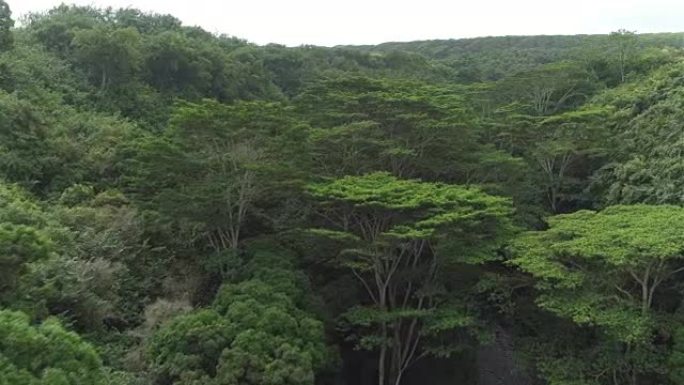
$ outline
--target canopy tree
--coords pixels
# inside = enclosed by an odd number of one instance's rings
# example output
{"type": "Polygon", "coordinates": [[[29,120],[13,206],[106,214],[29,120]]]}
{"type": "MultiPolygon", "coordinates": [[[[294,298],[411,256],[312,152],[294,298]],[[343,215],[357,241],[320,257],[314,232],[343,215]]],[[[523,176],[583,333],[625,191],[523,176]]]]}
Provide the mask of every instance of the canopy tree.
{"type": "Polygon", "coordinates": [[[610,161],[595,175],[592,190],[594,194],[602,196],[604,204],[632,204],[637,203],[681,205],[684,200],[683,188],[684,162],[682,158],[684,151],[684,129],[682,125],[682,107],[684,103],[684,89],[682,85],[684,66],[680,62],[664,66],[654,72],[651,76],[606,92],[595,103],[604,105],[615,111],[606,122],[606,127],[611,135],[605,142],[610,161]]]}
{"type": "Polygon", "coordinates": [[[162,137],[147,137],[129,146],[123,153],[130,157],[124,161],[129,172],[127,178],[133,194],[149,209],[154,210],[177,225],[180,230],[176,235],[189,244],[201,242],[214,252],[237,251],[249,219],[254,219],[260,203],[280,197],[297,184],[301,177],[293,167],[306,155],[298,150],[294,143],[305,143],[307,130],[282,104],[267,102],[243,102],[228,106],[208,99],[200,103],[186,103],[176,108],[170,126],[162,137]]]}
{"type": "Polygon", "coordinates": [[[628,71],[634,62],[638,47],[638,37],[634,31],[629,31],[625,29],[620,29],[610,33],[609,38],[612,46],[610,52],[615,66],[619,75],[620,82],[623,83],[626,81],[628,71]]]}
{"type": "Polygon", "coordinates": [[[118,86],[125,84],[139,67],[140,55],[140,36],[137,30],[133,28],[119,29],[109,29],[102,27],[75,31],[72,43],[75,48],[74,56],[78,61],[90,74],[93,84],[98,85],[100,91],[106,90],[109,85],[114,84],[118,86]]]}
{"type": "MultiPolygon", "coordinates": [[[[656,301],[658,292],[678,273],[684,270],[684,207],[635,205],[631,206],[611,206],[599,212],[585,210],[549,218],[549,230],[524,233],[514,244],[511,263],[536,278],[539,295],[537,302],[540,307],[581,325],[597,327],[624,346],[623,355],[658,342],[651,339],[658,323],[660,310],[656,301]]],[[[644,374],[644,369],[638,366],[649,361],[642,359],[621,370],[624,380],[634,384],[639,373],[644,374]]],[[[646,348],[653,353],[656,349],[646,348]]]]}
{"type": "Polygon", "coordinates": [[[513,102],[519,102],[523,104],[530,115],[543,116],[559,113],[577,106],[584,102],[595,90],[597,82],[587,70],[577,63],[568,61],[549,64],[515,74],[498,81],[492,90],[494,94],[490,97],[504,105],[513,102]]]}
{"type": "Polygon", "coordinates": [[[579,197],[583,192],[593,171],[598,169],[602,163],[601,158],[605,151],[602,147],[606,133],[603,127],[603,122],[611,110],[600,108],[586,108],[549,117],[536,124],[532,131],[535,138],[528,146],[528,159],[538,171],[539,183],[544,191],[544,196],[549,208],[552,213],[558,213],[563,211],[564,206],[578,205],[579,197]]]}
{"type": "Polygon", "coordinates": [[[312,134],[313,155],[321,172],[328,176],[356,175],[376,171],[389,171],[398,177],[448,181],[452,183],[494,183],[511,178],[520,166],[519,162],[485,142],[460,88],[433,85],[415,81],[399,80],[378,80],[357,76],[346,76],[313,83],[296,100],[297,109],[303,113],[316,129],[312,134]]]}
{"type": "Polygon", "coordinates": [[[378,351],[378,384],[399,385],[405,371],[420,358],[430,354],[450,356],[452,347],[439,344],[439,335],[470,325],[473,321],[456,294],[447,292],[449,277],[445,275],[448,267],[458,263],[481,264],[495,257],[495,252],[511,229],[509,219],[511,208],[508,199],[489,195],[475,188],[399,179],[384,172],[349,177],[308,185],[308,193],[318,201],[323,228],[311,230],[314,234],[344,240],[348,248],[340,250],[339,262],[349,268],[366,290],[367,298],[364,306],[355,307],[346,313],[345,317],[361,348],[378,351]]]}

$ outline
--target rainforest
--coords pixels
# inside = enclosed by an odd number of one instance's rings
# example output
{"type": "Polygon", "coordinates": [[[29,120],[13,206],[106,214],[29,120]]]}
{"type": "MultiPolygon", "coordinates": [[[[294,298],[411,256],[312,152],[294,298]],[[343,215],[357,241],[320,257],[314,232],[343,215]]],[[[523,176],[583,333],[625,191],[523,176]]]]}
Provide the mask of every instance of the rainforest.
{"type": "Polygon", "coordinates": [[[639,34],[625,29],[602,35],[493,37],[334,47],[262,45],[188,26],[173,16],[121,9],[64,5],[15,20],[8,5],[0,0],[0,385],[684,385],[684,33],[639,34]]]}

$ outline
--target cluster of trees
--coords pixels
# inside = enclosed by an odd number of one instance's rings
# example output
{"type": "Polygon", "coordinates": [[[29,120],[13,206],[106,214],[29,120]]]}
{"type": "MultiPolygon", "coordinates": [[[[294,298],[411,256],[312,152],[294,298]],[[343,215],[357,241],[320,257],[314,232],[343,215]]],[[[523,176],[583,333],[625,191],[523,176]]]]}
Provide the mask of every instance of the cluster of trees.
{"type": "Polygon", "coordinates": [[[684,385],[684,208],[684,118],[684,65],[680,34],[640,35],[623,30],[605,36],[498,38],[388,44],[372,47],[263,46],[185,26],[172,16],[63,5],[45,13],[29,15],[16,29],[8,6],[0,0],[0,384],[235,385],[407,385],[421,383],[591,385],[684,385]]]}

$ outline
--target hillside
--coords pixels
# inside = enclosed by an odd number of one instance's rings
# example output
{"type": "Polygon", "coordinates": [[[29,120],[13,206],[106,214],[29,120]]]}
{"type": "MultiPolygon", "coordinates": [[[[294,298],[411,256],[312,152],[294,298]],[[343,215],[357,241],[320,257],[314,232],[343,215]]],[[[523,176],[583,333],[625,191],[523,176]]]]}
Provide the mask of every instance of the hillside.
{"type": "MultiPolygon", "coordinates": [[[[487,81],[497,80],[512,73],[531,69],[538,66],[566,60],[580,61],[605,55],[612,45],[610,35],[583,35],[565,36],[511,36],[445,40],[421,41],[401,43],[385,43],[375,46],[347,47],[367,52],[375,52],[385,54],[400,52],[418,54],[460,71],[466,72],[477,78],[467,80],[487,81]]],[[[659,34],[640,34],[638,44],[641,49],[649,50],[666,49],[681,49],[684,45],[684,33],[661,33],[659,34]]]]}

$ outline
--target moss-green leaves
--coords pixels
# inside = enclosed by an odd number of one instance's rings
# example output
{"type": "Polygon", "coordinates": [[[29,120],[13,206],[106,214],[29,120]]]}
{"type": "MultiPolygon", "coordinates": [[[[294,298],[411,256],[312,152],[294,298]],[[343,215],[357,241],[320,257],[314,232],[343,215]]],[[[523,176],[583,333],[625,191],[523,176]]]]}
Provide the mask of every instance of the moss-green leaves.
{"type": "Polygon", "coordinates": [[[50,319],[37,326],[30,325],[29,317],[22,313],[4,310],[0,310],[0,385],[107,385],[106,375],[99,357],[94,348],[80,338],[77,334],[67,331],[56,319],[50,319]]]}

